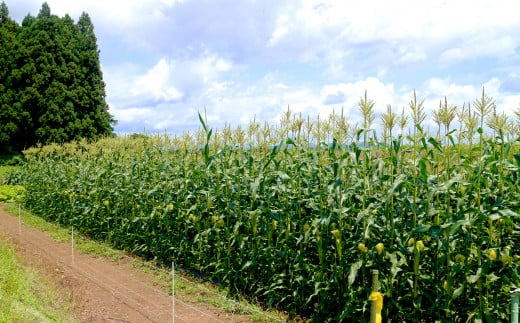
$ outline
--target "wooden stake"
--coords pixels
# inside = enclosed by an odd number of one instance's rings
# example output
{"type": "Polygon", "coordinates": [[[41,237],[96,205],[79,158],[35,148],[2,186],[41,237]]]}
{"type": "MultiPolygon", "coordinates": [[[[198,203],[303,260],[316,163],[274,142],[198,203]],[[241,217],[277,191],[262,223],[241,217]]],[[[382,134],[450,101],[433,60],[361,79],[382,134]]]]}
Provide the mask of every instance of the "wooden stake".
{"type": "Polygon", "coordinates": [[[74,229],[72,225],[71,241],[71,247],[72,265],[74,266],[75,263],[74,258],[74,229]]]}
{"type": "Polygon", "coordinates": [[[172,260],[172,322],[174,323],[175,321],[175,297],[174,290],[175,276],[175,272],[174,263],[172,260]]]}
{"type": "Polygon", "coordinates": [[[21,234],[22,228],[21,212],[21,207],[20,203],[18,208],[19,222],[19,234],[21,234]]]}

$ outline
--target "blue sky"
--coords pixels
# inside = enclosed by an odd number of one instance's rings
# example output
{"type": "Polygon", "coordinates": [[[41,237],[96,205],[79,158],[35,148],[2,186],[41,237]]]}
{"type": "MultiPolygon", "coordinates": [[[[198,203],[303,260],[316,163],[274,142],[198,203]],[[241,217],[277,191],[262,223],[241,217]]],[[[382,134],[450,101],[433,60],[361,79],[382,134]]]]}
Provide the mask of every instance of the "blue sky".
{"type": "MultiPolygon", "coordinates": [[[[400,111],[410,100],[415,89],[429,111],[438,107],[440,100],[447,96],[449,103],[460,106],[479,97],[484,86],[488,95],[495,97],[498,109],[512,116],[512,112],[520,107],[520,24],[517,1],[507,0],[410,1],[406,0],[387,1],[251,0],[135,0],[119,1],[97,0],[48,0],[52,13],[62,16],[68,12],[75,21],[84,10],[89,14],[95,26],[110,111],[118,121],[116,128],[117,133],[150,132],[178,133],[199,128],[197,113],[205,111],[211,127],[246,124],[252,119],[276,123],[289,105],[293,112],[323,118],[342,108],[352,124],[359,122],[358,102],[365,90],[376,103],[376,115],[386,111],[387,104],[400,111]]],[[[26,14],[38,15],[42,0],[6,0],[12,18],[20,22],[26,14]]]]}

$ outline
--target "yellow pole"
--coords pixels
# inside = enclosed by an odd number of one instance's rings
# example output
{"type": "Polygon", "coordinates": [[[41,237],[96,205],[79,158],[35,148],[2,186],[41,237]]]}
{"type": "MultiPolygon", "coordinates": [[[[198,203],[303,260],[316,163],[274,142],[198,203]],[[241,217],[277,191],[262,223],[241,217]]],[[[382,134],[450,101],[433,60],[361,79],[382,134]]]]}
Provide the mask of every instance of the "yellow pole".
{"type": "Polygon", "coordinates": [[[382,323],[382,315],[381,315],[383,304],[383,295],[379,291],[378,270],[372,270],[372,290],[370,295],[371,307],[370,323],[382,323]]]}

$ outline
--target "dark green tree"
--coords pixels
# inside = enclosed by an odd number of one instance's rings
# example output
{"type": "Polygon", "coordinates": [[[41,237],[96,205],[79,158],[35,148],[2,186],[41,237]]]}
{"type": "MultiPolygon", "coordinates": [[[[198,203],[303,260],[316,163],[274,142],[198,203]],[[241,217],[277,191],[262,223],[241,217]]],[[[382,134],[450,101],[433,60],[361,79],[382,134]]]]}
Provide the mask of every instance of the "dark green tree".
{"type": "Polygon", "coordinates": [[[9,9],[3,1],[0,5],[0,95],[0,153],[8,153],[13,148],[11,145],[12,140],[20,133],[21,111],[17,111],[17,107],[13,105],[16,97],[16,93],[11,87],[9,83],[9,78],[14,62],[13,58],[15,47],[16,35],[18,28],[18,24],[9,17],[9,9]]]}
{"type": "MultiPolygon", "coordinates": [[[[1,92],[6,106],[0,115],[1,120],[11,120],[10,135],[6,136],[7,131],[0,128],[0,139],[19,150],[37,143],[64,142],[81,138],[93,139],[112,134],[115,121],[109,113],[99,60],[99,52],[92,22],[86,13],[82,14],[77,24],[67,14],[62,18],[52,14],[48,3],[43,3],[37,17],[29,15],[24,18],[21,28],[14,24],[17,28],[8,41],[11,45],[11,61],[2,60],[2,71],[5,70],[7,89],[1,92]]],[[[8,11],[5,4],[1,7],[2,15],[8,16],[8,11]]]]}
{"type": "Polygon", "coordinates": [[[94,32],[94,27],[88,14],[84,12],[79,19],[77,25],[79,31],[76,48],[78,51],[79,64],[83,72],[77,81],[74,96],[79,98],[77,105],[81,107],[79,110],[81,114],[77,120],[81,120],[81,125],[77,126],[84,132],[83,136],[89,137],[112,132],[115,121],[112,116],[108,113],[108,106],[105,100],[106,95],[104,82],[100,64],[99,51],[97,44],[97,39],[94,32]]]}

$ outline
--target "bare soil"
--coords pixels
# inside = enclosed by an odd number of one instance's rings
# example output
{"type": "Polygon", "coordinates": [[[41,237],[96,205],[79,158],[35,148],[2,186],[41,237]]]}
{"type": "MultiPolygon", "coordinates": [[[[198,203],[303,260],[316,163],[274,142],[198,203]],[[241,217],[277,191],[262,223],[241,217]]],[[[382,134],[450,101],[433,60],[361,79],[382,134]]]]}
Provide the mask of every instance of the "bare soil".
{"type": "Polygon", "coordinates": [[[22,225],[20,233],[18,218],[11,215],[0,204],[0,236],[5,236],[13,243],[19,255],[27,266],[34,268],[40,273],[57,283],[65,297],[71,300],[75,316],[82,322],[172,322],[174,317],[174,322],[250,322],[249,318],[242,316],[235,316],[223,310],[204,304],[191,304],[176,297],[173,311],[172,296],[154,284],[155,275],[144,272],[132,266],[130,260],[124,260],[116,262],[103,257],[93,257],[75,251],[73,259],[71,244],[57,242],[44,233],[34,228],[22,225]]]}

